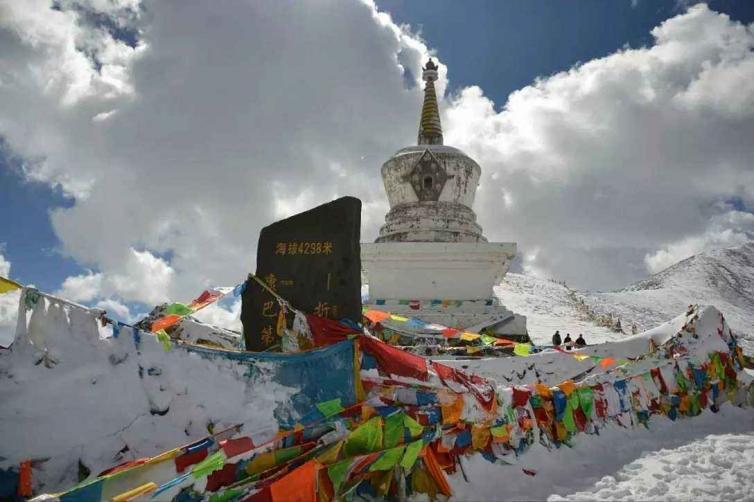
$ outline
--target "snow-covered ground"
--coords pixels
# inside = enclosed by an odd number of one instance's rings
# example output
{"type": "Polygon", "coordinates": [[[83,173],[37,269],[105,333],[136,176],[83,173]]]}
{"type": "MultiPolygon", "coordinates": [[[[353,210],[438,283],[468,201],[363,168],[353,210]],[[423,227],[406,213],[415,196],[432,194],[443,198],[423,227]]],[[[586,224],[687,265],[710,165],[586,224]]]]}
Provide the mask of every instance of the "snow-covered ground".
{"type": "Polygon", "coordinates": [[[581,435],[573,439],[572,448],[549,450],[537,445],[523,456],[519,465],[503,466],[489,463],[479,456],[462,459],[467,483],[460,472],[450,477],[456,499],[467,501],[504,500],[700,500],[752,500],[754,496],[754,411],[726,405],[716,414],[706,411],[700,416],[677,423],[663,417],[652,418],[649,429],[625,429],[615,426],[602,430],[599,436],[581,435]],[[525,474],[521,468],[536,471],[535,477],[525,474]]]}
{"type": "Polygon", "coordinates": [[[708,251],[682,261],[657,274],[621,290],[612,292],[593,292],[573,290],[558,282],[520,274],[509,273],[495,291],[501,302],[513,311],[527,316],[527,326],[533,341],[538,344],[549,344],[553,333],[558,329],[564,337],[568,331],[573,336],[583,333],[589,344],[622,339],[625,335],[597,325],[578,309],[577,299],[583,299],[587,307],[597,315],[611,314],[621,320],[624,332],[629,332],[633,323],[641,331],[648,330],[672,318],[691,304],[713,305],[723,312],[730,326],[742,340],[742,345],[747,353],[754,353],[754,242],[734,248],[708,251]]]}
{"type": "MultiPolygon", "coordinates": [[[[509,273],[502,284],[495,287],[495,293],[503,304],[512,311],[527,316],[527,329],[534,344],[549,345],[555,331],[559,330],[563,339],[569,332],[574,340],[579,334],[583,334],[588,343],[598,343],[618,340],[625,336],[606,328],[598,326],[584,318],[578,311],[568,288],[560,283],[526,275],[509,273]]],[[[684,309],[678,309],[661,321],[663,322],[676,315],[684,309]]]]}
{"type": "Polygon", "coordinates": [[[599,313],[614,313],[624,321],[624,327],[634,323],[642,330],[648,329],[664,321],[673,313],[683,309],[688,305],[698,303],[714,305],[724,314],[731,328],[743,338],[742,345],[747,352],[754,353],[754,242],[734,248],[708,251],[682,261],[659,273],[619,291],[602,293],[582,293],[587,304],[599,313]]]}
{"type": "MultiPolygon", "coordinates": [[[[253,383],[243,377],[243,369],[232,363],[222,365],[179,351],[164,352],[152,339],[145,339],[138,351],[127,332],[118,340],[101,338],[106,334],[85,313],[52,307],[35,312],[29,323],[31,341],[47,350],[47,359],[41,359],[39,350],[17,346],[13,352],[0,352],[0,426],[4,438],[0,446],[0,466],[16,464],[20,458],[48,459],[35,474],[48,490],[70,486],[78,477],[79,461],[95,472],[119,462],[152,454],[206,434],[208,428],[244,423],[253,430],[273,435],[275,426],[274,409],[285,405],[294,389],[275,384],[263,375],[253,383]]],[[[520,465],[492,465],[478,455],[463,459],[464,474],[459,472],[451,477],[456,500],[670,500],[754,500],[754,411],[725,404],[717,415],[706,410],[701,416],[674,422],[662,417],[653,417],[649,429],[608,427],[597,435],[578,435],[570,448],[549,450],[537,445],[520,458],[520,465]],[[535,476],[526,475],[521,468],[536,472],[535,476]]],[[[682,314],[690,302],[718,305],[736,332],[748,334],[746,325],[754,320],[754,245],[687,260],[626,290],[612,293],[577,293],[559,283],[511,273],[495,292],[506,306],[528,316],[530,334],[536,344],[547,345],[556,329],[575,337],[582,332],[590,344],[585,354],[630,356],[648,345],[647,337],[673,335],[685,321],[682,314]],[[665,326],[635,337],[600,327],[588,319],[575,298],[581,297],[595,312],[619,314],[626,328],[633,322],[645,329],[664,322],[665,326]]],[[[534,357],[472,360],[452,363],[505,384],[538,381],[553,384],[581,373],[595,364],[552,351],[534,357]]]]}

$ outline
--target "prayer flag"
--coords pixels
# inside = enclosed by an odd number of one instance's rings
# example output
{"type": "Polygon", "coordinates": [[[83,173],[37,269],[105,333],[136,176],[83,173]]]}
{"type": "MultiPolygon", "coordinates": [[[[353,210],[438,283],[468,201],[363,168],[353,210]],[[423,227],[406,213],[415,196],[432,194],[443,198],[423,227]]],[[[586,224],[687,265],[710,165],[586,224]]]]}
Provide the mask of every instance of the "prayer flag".
{"type": "Polygon", "coordinates": [[[0,295],[17,289],[21,289],[23,286],[16,282],[6,278],[0,276],[0,295]]]}
{"type": "Polygon", "coordinates": [[[615,364],[615,359],[611,357],[605,357],[605,358],[601,360],[599,364],[601,368],[607,368],[610,366],[615,364]]]}
{"type": "Polygon", "coordinates": [[[404,454],[405,448],[404,446],[398,446],[384,451],[380,457],[370,466],[369,471],[385,471],[393,468],[402,458],[404,454]]]}
{"type": "Polygon", "coordinates": [[[381,322],[385,320],[390,318],[390,314],[383,312],[379,310],[368,310],[363,314],[366,318],[373,322],[381,322]]]}
{"type": "Polygon", "coordinates": [[[341,485],[347,476],[349,468],[352,462],[350,459],[346,459],[331,465],[327,468],[328,475],[333,486],[333,491],[337,494],[341,485]]]}
{"type": "Polygon", "coordinates": [[[342,412],[344,408],[342,406],[340,397],[334,399],[316,404],[316,408],[327,418],[342,412]]]}
{"type": "Polygon", "coordinates": [[[525,357],[530,355],[531,348],[531,344],[520,343],[516,343],[513,351],[515,355],[525,357]]]}
{"type": "Polygon", "coordinates": [[[405,414],[401,411],[390,416],[385,419],[384,434],[384,446],[388,448],[394,447],[400,443],[403,437],[404,419],[405,414]]]}
{"type": "Polygon", "coordinates": [[[376,451],[382,448],[383,438],[383,425],[382,418],[378,416],[372,418],[352,431],[346,438],[344,450],[347,456],[359,455],[376,451]]]}
{"type": "Polygon", "coordinates": [[[411,443],[406,446],[404,455],[400,462],[401,467],[403,467],[405,471],[409,471],[414,465],[423,446],[423,440],[419,440],[411,443]]]}
{"type": "Polygon", "coordinates": [[[317,482],[317,462],[311,459],[310,461],[281,478],[275,482],[270,486],[271,495],[273,502],[317,502],[317,496],[316,488],[317,482]]]}
{"type": "Polygon", "coordinates": [[[142,485],[131,490],[124,492],[112,498],[113,502],[126,502],[137,498],[141,496],[151,492],[157,489],[157,484],[153,482],[149,482],[142,485]]]}
{"type": "Polygon", "coordinates": [[[172,304],[167,307],[164,313],[167,315],[172,315],[185,316],[192,313],[194,311],[184,304],[176,302],[172,304]]]}
{"type": "Polygon", "coordinates": [[[495,343],[497,339],[494,337],[487,335],[482,335],[481,337],[482,343],[486,345],[490,345],[495,343]]]}

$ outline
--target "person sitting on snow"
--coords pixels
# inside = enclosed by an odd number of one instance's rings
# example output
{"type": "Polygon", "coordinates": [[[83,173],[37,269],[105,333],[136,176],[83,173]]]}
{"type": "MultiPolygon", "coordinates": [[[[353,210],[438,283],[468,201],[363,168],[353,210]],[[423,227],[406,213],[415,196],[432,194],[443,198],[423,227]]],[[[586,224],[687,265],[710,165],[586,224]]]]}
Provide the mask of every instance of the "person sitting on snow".
{"type": "Polygon", "coordinates": [[[558,331],[556,331],[552,338],[552,344],[554,347],[558,347],[561,345],[562,341],[561,336],[558,329],[558,331]]]}
{"type": "Polygon", "coordinates": [[[571,350],[571,349],[573,346],[573,342],[571,338],[570,333],[567,333],[566,337],[563,341],[563,343],[565,346],[567,350],[571,350]]]}
{"type": "Polygon", "coordinates": [[[576,339],[575,343],[576,347],[580,347],[579,348],[583,347],[587,345],[584,338],[583,339],[583,334],[580,334],[578,338],[576,339]]]}

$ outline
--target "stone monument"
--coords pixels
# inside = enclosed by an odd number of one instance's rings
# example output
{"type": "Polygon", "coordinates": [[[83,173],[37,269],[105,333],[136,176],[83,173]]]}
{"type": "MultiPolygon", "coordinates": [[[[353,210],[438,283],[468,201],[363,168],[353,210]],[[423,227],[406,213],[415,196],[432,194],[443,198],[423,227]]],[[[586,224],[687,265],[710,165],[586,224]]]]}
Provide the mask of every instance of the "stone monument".
{"type": "Polygon", "coordinates": [[[390,207],[376,243],[362,243],[362,267],[369,286],[367,306],[421,319],[427,322],[472,330],[486,328],[497,334],[516,337],[526,337],[526,318],[504,308],[493,294],[493,286],[501,281],[516,253],[516,243],[489,243],[484,236],[472,208],[482,169],[474,160],[458,149],[443,144],[443,136],[434,83],[437,79],[437,66],[430,60],[423,69],[425,85],[417,145],[401,149],[383,164],[381,172],[390,207]]]}

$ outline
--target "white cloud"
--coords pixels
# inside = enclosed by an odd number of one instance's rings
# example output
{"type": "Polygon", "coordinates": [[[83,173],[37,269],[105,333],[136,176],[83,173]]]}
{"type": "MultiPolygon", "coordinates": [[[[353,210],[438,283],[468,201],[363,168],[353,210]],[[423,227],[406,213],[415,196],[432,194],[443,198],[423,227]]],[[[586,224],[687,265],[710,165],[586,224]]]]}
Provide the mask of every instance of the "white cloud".
{"type": "Polygon", "coordinates": [[[113,316],[123,322],[130,323],[139,320],[132,315],[128,306],[112,298],[97,301],[96,307],[105,310],[108,316],[113,316]]]}
{"type": "MultiPolygon", "coordinates": [[[[166,1],[145,3],[90,1],[84,7],[136,32],[141,40],[135,49],[116,39],[77,10],[53,11],[45,0],[24,3],[0,2],[0,134],[27,162],[26,177],[59,186],[76,198],[72,207],[55,209],[51,220],[66,253],[103,276],[102,292],[129,301],[187,300],[206,286],[237,284],[253,267],[258,230],[276,218],[348,193],[363,200],[363,240],[373,240],[388,208],[378,168],[394,151],[414,141],[422,97],[420,86],[405,86],[406,75],[415,82],[430,50],[423,41],[366,1],[294,2],[214,2],[210,11],[205,4],[166,1]]],[[[521,252],[534,257],[527,265],[545,275],[567,279],[570,284],[593,286],[622,285],[646,272],[645,257],[708,228],[718,202],[736,196],[748,203],[754,199],[754,142],[752,30],[701,5],[655,28],[653,47],[623,50],[540,80],[512,94],[501,112],[477,87],[466,88],[442,104],[447,143],[460,147],[479,160],[483,173],[476,209],[489,239],[518,241],[521,252]]],[[[446,68],[441,66],[439,93],[447,86],[446,68]]]]}
{"type": "Polygon", "coordinates": [[[55,293],[64,298],[77,302],[91,302],[96,299],[109,298],[115,296],[123,300],[156,304],[170,300],[169,291],[174,278],[175,272],[165,260],[155,256],[148,251],[138,251],[132,248],[127,252],[122,261],[117,262],[109,274],[87,272],[86,274],[71,276],[65,279],[60,290],[55,293]]]}
{"type": "Polygon", "coordinates": [[[102,282],[102,274],[96,274],[88,271],[88,273],[76,276],[70,276],[65,279],[60,289],[55,294],[66,299],[76,302],[90,302],[101,294],[102,282]]]}
{"type": "Polygon", "coordinates": [[[703,234],[690,236],[669,244],[654,253],[645,255],[645,262],[649,271],[653,273],[659,272],[680,261],[701,252],[713,249],[738,246],[754,239],[754,214],[734,210],[730,210],[712,219],[709,227],[703,234]]]}
{"type": "MultiPolygon", "coordinates": [[[[726,237],[736,233],[719,207],[721,202],[738,196],[749,205],[754,201],[754,144],[748,138],[754,137],[754,35],[752,29],[699,5],[653,29],[654,46],[623,50],[538,81],[512,94],[502,111],[496,112],[493,104],[477,87],[463,89],[445,114],[446,140],[478,158],[484,171],[476,207],[481,223],[491,238],[518,240],[520,250],[539,250],[527,265],[544,275],[566,279],[571,284],[590,287],[619,287],[660,266],[661,257],[645,262],[644,257],[677,242],[696,237],[705,227],[722,237],[707,242],[734,242],[726,237]]],[[[672,252],[665,256],[670,259],[686,254],[672,252]]]]}
{"type": "Polygon", "coordinates": [[[0,255],[0,276],[4,277],[9,278],[11,264],[10,263],[3,255],[0,255]]]}
{"type": "Polygon", "coordinates": [[[241,301],[239,299],[226,307],[221,305],[213,304],[192,315],[199,320],[208,324],[242,332],[242,325],[240,320],[241,306],[241,301]]]}

